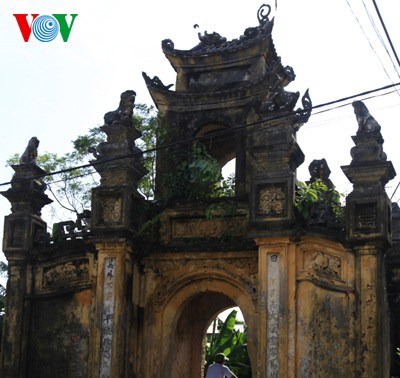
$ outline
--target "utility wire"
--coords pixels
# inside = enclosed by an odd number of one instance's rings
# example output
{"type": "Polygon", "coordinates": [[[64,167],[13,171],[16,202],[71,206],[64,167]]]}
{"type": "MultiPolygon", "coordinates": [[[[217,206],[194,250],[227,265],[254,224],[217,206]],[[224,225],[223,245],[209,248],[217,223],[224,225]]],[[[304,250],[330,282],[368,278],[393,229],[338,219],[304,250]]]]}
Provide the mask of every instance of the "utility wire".
{"type": "MultiPolygon", "coordinates": [[[[371,49],[377,58],[385,73],[388,79],[393,83],[393,81],[385,67],[385,66],[382,60],[375,49],[365,30],[356,14],[355,13],[349,1],[350,0],[346,0],[351,12],[355,18],[364,36],[368,42],[371,49]]],[[[371,23],[373,23],[373,22],[364,2],[363,0],[364,7],[370,19],[371,23]]],[[[381,41],[384,46],[385,50],[387,51],[382,39],[380,38],[381,41]]],[[[379,34],[375,27],[375,32],[377,33],[379,38],[379,34]]],[[[398,75],[398,72],[395,67],[396,74],[397,73],[398,75]]],[[[399,96],[400,96],[400,93],[396,90],[399,96]]],[[[389,56],[391,59],[390,55],[389,56]]]]}
{"type": "MultiPolygon", "coordinates": [[[[174,142],[157,147],[134,153],[117,157],[99,160],[78,166],[47,173],[47,172],[37,176],[0,183],[0,186],[10,185],[14,182],[20,182],[43,178],[43,177],[52,176],[98,165],[102,165],[131,157],[139,156],[178,146],[184,143],[204,140],[210,138],[209,134],[204,136],[192,138],[191,140],[187,140],[174,142]]],[[[295,115],[303,111],[310,111],[350,100],[356,98],[372,94],[381,91],[400,86],[400,82],[391,84],[371,90],[366,91],[317,105],[313,106],[309,109],[302,109],[283,114],[277,115],[264,119],[261,121],[236,127],[234,130],[230,129],[226,129],[213,133],[212,136],[214,137],[243,130],[250,127],[259,125],[269,121],[277,120],[295,115]]],[[[337,108],[349,105],[349,104],[340,105],[334,108],[318,112],[319,113],[337,109],[337,108]]]]}
{"type": "MultiPolygon", "coordinates": [[[[392,56],[389,51],[383,38],[378,28],[375,23],[374,19],[372,16],[365,3],[365,0],[363,0],[363,4],[366,12],[373,28],[376,34],[382,45],[388,56],[397,75],[400,79],[399,69],[399,65],[395,63],[392,56]]],[[[390,42],[390,36],[389,38],[387,33],[386,35],[387,37],[390,42]]],[[[380,18],[381,23],[382,25],[383,21],[381,17],[380,18]]],[[[385,27],[383,23],[383,27],[385,30],[385,27]]],[[[379,12],[377,16],[380,16],[379,12]]]]}
{"type": "Polygon", "coordinates": [[[380,12],[377,4],[375,0],[372,0],[376,11],[382,26],[385,32],[386,36],[388,40],[393,53],[400,68],[400,61],[389,34],[387,29],[380,12]]]}

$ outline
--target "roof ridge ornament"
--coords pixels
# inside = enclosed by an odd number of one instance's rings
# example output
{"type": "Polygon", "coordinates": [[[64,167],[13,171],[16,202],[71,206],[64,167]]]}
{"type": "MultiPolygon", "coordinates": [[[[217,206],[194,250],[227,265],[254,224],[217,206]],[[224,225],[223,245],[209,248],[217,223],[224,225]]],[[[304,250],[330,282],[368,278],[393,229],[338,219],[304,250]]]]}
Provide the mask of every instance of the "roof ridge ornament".
{"type": "Polygon", "coordinates": [[[266,23],[270,21],[268,16],[271,14],[271,6],[267,4],[262,4],[258,10],[257,15],[257,16],[260,26],[262,26],[266,24],[266,23]]]}
{"type": "Polygon", "coordinates": [[[159,89],[164,90],[168,90],[175,84],[164,85],[162,81],[160,80],[158,76],[154,76],[152,80],[145,72],[142,72],[142,75],[147,85],[150,85],[159,89]]]}
{"type": "Polygon", "coordinates": [[[227,42],[227,39],[216,32],[211,33],[207,33],[207,31],[205,31],[203,36],[199,31],[198,36],[198,37],[201,43],[206,44],[204,45],[217,46],[223,44],[227,42]]]}

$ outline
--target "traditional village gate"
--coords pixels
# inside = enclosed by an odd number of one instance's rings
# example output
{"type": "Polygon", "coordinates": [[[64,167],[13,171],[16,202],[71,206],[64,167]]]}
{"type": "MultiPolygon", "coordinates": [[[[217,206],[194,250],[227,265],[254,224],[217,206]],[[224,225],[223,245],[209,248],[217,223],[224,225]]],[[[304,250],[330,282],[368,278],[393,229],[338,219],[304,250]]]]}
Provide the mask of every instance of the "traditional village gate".
{"type": "MultiPolygon", "coordinates": [[[[93,190],[90,230],[85,222],[90,215],[85,213],[77,222],[62,222],[50,241],[46,235],[46,225],[40,216],[41,208],[49,202],[41,176],[44,172],[35,165],[35,145],[16,166],[11,189],[2,193],[12,203],[12,212],[5,220],[4,249],[9,265],[6,315],[2,346],[1,369],[3,377],[84,377],[197,378],[202,377],[204,338],[208,324],[221,310],[237,305],[242,311],[249,330],[248,348],[254,377],[389,377],[389,321],[386,288],[385,252],[396,262],[397,246],[389,248],[392,238],[391,206],[383,187],[396,173],[382,150],[383,141],[379,126],[362,103],[354,103],[358,126],[351,163],[343,169],[355,189],[348,197],[345,229],[332,220],[332,209],[325,205],[316,206],[301,235],[294,209],[296,169],[305,158],[296,141],[296,133],[311,114],[311,102],[306,92],[302,99],[303,107],[295,109],[300,95],[283,89],[295,78],[293,70],[282,65],[271,39],[273,24],[263,6],[258,12],[259,26],[247,29],[238,40],[228,41],[216,33],[200,35],[200,44],[189,51],[176,50],[171,40],[162,41],[163,51],[177,73],[176,88],[173,92],[157,78],[144,77],[162,117],[160,121],[164,131],[157,153],[157,176],[156,201],[145,201],[137,190],[138,181],[145,175],[140,151],[134,142],[140,135],[132,126],[133,91],[123,92],[118,110],[106,114],[103,129],[109,139],[99,145],[92,163],[101,176],[101,185],[93,190]],[[179,171],[199,141],[221,165],[236,157],[236,188],[234,198],[193,200],[184,196],[193,183],[179,171]]],[[[324,161],[315,161],[311,169],[311,181],[319,178],[330,186],[329,169],[324,161]]],[[[390,265],[391,303],[396,304],[397,264],[390,265]]],[[[397,220],[394,235],[399,235],[397,220]]]]}

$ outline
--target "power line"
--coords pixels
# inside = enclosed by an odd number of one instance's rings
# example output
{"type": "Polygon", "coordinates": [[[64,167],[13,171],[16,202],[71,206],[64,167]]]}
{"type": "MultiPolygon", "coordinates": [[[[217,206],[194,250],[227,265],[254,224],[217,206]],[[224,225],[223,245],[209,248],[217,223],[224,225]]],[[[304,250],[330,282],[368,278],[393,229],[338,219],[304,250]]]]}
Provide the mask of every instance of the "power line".
{"type": "MultiPolygon", "coordinates": [[[[368,9],[366,5],[364,0],[363,1],[364,7],[372,26],[377,36],[381,43],[389,58],[398,77],[400,77],[399,70],[398,71],[399,66],[395,64],[392,57],[380,32],[378,28],[375,23],[374,19],[368,9]]],[[[380,17],[381,23],[382,25],[383,21],[380,17]]],[[[385,27],[383,24],[383,28],[385,29],[385,27]]],[[[379,14],[378,12],[378,16],[380,16],[379,14]]]]}
{"type": "MultiPolygon", "coordinates": [[[[183,143],[199,141],[209,138],[209,134],[205,136],[192,138],[191,140],[179,141],[171,143],[161,146],[134,153],[96,161],[78,166],[64,169],[39,175],[38,176],[0,183],[0,186],[9,185],[14,182],[20,182],[43,178],[43,177],[52,176],[98,165],[102,165],[131,157],[139,156],[181,145],[183,143]]],[[[400,82],[391,84],[371,90],[366,91],[317,105],[313,106],[309,109],[302,109],[299,111],[318,109],[368,95],[395,87],[400,86],[400,82]]],[[[274,116],[261,121],[236,127],[234,130],[230,129],[226,129],[213,133],[212,136],[214,137],[243,130],[250,127],[262,124],[266,122],[284,118],[298,114],[298,109],[291,112],[274,116]]],[[[344,106],[348,106],[350,103],[342,105],[316,113],[327,112],[344,106]]],[[[147,158],[141,158],[142,161],[147,158]]]]}
{"type": "Polygon", "coordinates": [[[378,15],[379,19],[384,30],[387,38],[391,47],[393,53],[400,68],[400,61],[396,51],[393,44],[382,17],[377,4],[375,0],[372,0],[376,11],[378,15]]]}
{"type": "MultiPolygon", "coordinates": [[[[346,0],[351,12],[356,20],[364,36],[368,42],[371,49],[377,58],[385,73],[388,79],[393,83],[393,81],[385,67],[385,66],[382,60],[375,49],[372,43],[365,30],[350,4],[349,0],[346,0]]],[[[364,1],[363,0],[363,4],[367,14],[374,28],[374,29],[378,36],[386,51],[388,52],[386,47],[382,39],[379,34],[379,33],[367,8],[364,1]]],[[[396,67],[394,67],[397,75],[398,75],[398,71],[397,71],[396,67]]],[[[396,90],[399,96],[400,96],[399,92],[396,90]]],[[[389,53],[389,57],[391,60],[391,57],[389,53]]]]}

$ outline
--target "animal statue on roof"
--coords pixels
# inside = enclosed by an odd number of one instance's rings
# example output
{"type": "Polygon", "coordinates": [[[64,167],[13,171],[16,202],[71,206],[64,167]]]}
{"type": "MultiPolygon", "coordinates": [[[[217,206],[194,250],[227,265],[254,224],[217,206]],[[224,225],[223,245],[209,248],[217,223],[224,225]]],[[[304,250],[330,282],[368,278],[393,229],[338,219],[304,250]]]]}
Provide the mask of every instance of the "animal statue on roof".
{"type": "Polygon", "coordinates": [[[358,129],[357,133],[364,132],[379,132],[381,129],[380,125],[370,113],[368,109],[363,102],[359,101],[355,101],[352,103],[358,124],[358,129]]]}
{"type": "Polygon", "coordinates": [[[131,90],[127,90],[121,94],[121,98],[119,106],[116,110],[108,112],[104,115],[104,120],[106,125],[111,125],[115,122],[119,121],[125,123],[127,122],[130,123],[132,122],[133,111],[135,100],[136,95],[135,91],[131,90]]]}
{"type": "Polygon", "coordinates": [[[35,164],[37,159],[38,154],[37,151],[39,145],[39,141],[37,137],[32,137],[29,141],[27,146],[24,152],[20,157],[19,162],[19,164],[35,164]]]}

